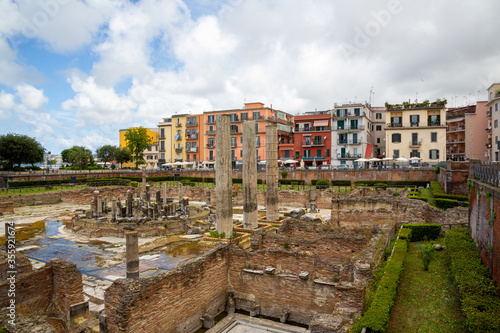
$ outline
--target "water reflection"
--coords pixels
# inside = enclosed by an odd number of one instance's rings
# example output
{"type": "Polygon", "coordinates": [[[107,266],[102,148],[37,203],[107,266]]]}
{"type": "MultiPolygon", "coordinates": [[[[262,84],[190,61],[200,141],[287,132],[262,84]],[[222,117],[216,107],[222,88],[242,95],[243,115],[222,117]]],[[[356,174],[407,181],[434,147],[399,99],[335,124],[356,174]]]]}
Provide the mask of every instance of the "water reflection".
{"type": "MultiPolygon", "coordinates": [[[[68,261],[76,264],[79,270],[84,274],[103,279],[111,279],[114,277],[125,277],[126,273],[125,251],[118,253],[107,250],[110,246],[108,244],[96,243],[85,244],[60,238],[49,238],[55,236],[59,233],[58,229],[63,225],[63,220],[49,220],[42,222],[44,226],[38,225],[37,231],[32,233],[19,247],[23,246],[36,245],[40,247],[34,248],[29,248],[21,252],[26,256],[40,261],[47,262],[54,259],[58,259],[68,261]]],[[[198,255],[197,244],[188,244],[170,252],[157,252],[155,256],[148,254],[145,259],[141,259],[139,268],[142,276],[152,275],[165,270],[170,270],[183,261],[198,255]]]]}

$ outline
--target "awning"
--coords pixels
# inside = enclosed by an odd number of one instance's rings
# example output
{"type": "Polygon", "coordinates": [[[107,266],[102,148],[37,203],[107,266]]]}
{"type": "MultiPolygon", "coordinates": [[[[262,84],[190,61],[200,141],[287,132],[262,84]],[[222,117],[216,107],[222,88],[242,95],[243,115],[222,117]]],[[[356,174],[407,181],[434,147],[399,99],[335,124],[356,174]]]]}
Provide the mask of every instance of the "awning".
{"type": "Polygon", "coordinates": [[[329,120],[316,120],[318,121],[314,121],[314,127],[317,127],[328,126],[328,124],[329,120]]]}
{"type": "Polygon", "coordinates": [[[372,157],[373,145],[374,144],[367,144],[366,151],[365,150],[365,155],[364,157],[369,159],[370,158],[372,157]]]}

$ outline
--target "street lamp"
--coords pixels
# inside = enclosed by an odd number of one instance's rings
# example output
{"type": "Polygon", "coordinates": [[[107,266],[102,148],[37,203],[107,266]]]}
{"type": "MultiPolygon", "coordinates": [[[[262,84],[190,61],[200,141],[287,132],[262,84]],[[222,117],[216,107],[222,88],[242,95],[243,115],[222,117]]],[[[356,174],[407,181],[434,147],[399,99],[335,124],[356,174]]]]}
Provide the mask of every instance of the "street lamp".
{"type": "Polygon", "coordinates": [[[49,157],[51,154],[50,150],[47,154],[46,162],[47,164],[47,174],[49,171],[49,157]]]}

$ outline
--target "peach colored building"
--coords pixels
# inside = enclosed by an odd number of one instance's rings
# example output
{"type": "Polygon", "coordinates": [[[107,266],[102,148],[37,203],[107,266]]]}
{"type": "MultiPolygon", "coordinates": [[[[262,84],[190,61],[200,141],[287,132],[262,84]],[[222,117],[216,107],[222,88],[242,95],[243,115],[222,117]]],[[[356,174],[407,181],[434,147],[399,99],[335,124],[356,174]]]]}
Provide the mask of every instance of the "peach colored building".
{"type": "Polygon", "coordinates": [[[485,106],[488,110],[487,112],[488,124],[487,132],[488,140],[488,155],[490,161],[500,161],[500,128],[499,124],[500,120],[500,83],[493,83],[488,89],[488,100],[485,106]]]}
{"type": "Polygon", "coordinates": [[[245,103],[243,109],[238,109],[214,111],[208,111],[203,113],[204,121],[204,132],[205,136],[203,144],[204,148],[204,163],[209,166],[215,164],[216,128],[216,116],[222,114],[229,114],[231,117],[231,154],[234,166],[237,161],[242,161],[242,122],[245,120],[256,120],[257,158],[258,161],[265,161],[266,157],[266,125],[271,124],[276,124],[278,128],[278,142],[288,143],[292,140],[293,116],[285,112],[268,107],[265,107],[263,103],[245,103]]]}

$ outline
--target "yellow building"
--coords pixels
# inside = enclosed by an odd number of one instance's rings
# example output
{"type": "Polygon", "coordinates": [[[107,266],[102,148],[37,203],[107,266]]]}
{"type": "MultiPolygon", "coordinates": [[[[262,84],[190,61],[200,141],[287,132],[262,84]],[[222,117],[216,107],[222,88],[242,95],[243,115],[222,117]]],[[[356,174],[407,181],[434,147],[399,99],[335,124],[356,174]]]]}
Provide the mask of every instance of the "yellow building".
{"type": "Polygon", "coordinates": [[[186,114],[180,115],[172,115],[172,131],[171,135],[172,139],[171,138],[172,146],[172,162],[186,162],[186,148],[185,150],[186,142],[185,132],[186,128],[186,114]]]}
{"type": "Polygon", "coordinates": [[[387,110],[386,115],[386,156],[395,159],[401,157],[408,159],[412,157],[420,158],[420,162],[429,163],[435,163],[446,160],[446,101],[439,101],[432,103],[427,102],[412,104],[406,102],[402,104],[394,105],[386,103],[387,110]]]}
{"type": "MultiPolygon", "coordinates": [[[[144,157],[146,164],[148,168],[158,168],[159,150],[158,144],[159,142],[159,137],[158,128],[146,128],[148,136],[152,139],[152,145],[148,149],[144,150],[144,157]]],[[[118,147],[122,148],[127,146],[127,140],[125,139],[125,135],[129,129],[121,129],[119,130],[120,146],[118,147]]],[[[122,167],[127,167],[132,168],[136,166],[134,162],[123,163],[122,167]]],[[[134,127],[130,129],[134,129],[138,127],[134,127]]]]}
{"type": "Polygon", "coordinates": [[[161,122],[158,124],[159,130],[159,162],[160,166],[163,164],[173,162],[172,157],[173,159],[172,150],[173,152],[172,129],[172,118],[163,118],[161,122]]]}

